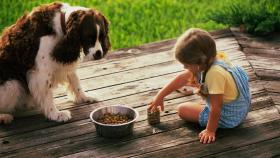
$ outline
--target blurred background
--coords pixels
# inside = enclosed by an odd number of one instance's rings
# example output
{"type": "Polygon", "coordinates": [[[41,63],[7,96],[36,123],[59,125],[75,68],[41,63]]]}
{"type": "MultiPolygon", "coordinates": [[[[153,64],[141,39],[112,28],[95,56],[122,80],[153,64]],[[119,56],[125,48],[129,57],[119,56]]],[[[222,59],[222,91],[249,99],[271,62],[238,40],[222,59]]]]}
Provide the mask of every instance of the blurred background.
{"type": "MultiPolygon", "coordinates": [[[[135,46],[150,42],[173,38],[177,37],[190,27],[197,27],[205,29],[209,31],[214,30],[221,29],[233,26],[242,28],[243,30],[256,35],[263,36],[280,30],[280,0],[65,0],[59,2],[65,2],[74,5],[82,6],[96,9],[103,13],[110,21],[110,34],[113,50],[115,49],[135,46]]],[[[55,2],[51,0],[0,0],[0,37],[4,28],[12,24],[21,16],[26,12],[30,12],[33,7],[43,4],[55,2]]]]}

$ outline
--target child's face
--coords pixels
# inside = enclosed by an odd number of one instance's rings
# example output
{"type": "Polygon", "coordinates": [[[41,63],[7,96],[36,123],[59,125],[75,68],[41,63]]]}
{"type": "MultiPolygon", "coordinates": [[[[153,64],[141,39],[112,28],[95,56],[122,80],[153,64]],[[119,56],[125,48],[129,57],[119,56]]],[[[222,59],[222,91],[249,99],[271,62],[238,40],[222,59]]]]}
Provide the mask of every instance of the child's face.
{"type": "Polygon", "coordinates": [[[193,73],[195,74],[201,71],[199,65],[193,64],[182,64],[184,65],[184,69],[188,69],[189,70],[193,73]]]}

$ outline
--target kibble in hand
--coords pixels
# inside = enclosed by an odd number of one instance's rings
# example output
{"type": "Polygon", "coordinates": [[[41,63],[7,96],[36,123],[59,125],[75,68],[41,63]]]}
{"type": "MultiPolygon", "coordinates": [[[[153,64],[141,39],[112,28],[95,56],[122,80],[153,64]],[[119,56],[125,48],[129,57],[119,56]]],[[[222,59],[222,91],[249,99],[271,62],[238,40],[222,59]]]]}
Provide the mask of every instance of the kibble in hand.
{"type": "Polygon", "coordinates": [[[147,110],[147,117],[148,123],[152,125],[160,123],[160,111],[157,107],[155,111],[147,110]]]}

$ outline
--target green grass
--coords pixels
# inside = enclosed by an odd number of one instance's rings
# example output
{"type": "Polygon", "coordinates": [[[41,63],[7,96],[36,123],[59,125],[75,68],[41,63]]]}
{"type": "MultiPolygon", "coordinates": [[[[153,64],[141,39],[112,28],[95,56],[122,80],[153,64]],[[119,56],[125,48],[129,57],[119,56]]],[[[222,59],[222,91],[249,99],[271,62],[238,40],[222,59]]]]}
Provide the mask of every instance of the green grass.
{"type": "MultiPolygon", "coordinates": [[[[227,27],[226,25],[218,24],[216,22],[209,20],[207,14],[212,10],[230,1],[231,0],[79,0],[66,0],[63,2],[67,2],[73,5],[77,5],[94,8],[102,12],[111,22],[110,29],[110,35],[113,49],[133,46],[155,41],[177,37],[184,32],[187,28],[194,27],[199,27],[208,30],[214,30],[227,27]]],[[[45,3],[53,2],[50,0],[21,0],[20,2],[17,0],[0,0],[0,32],[2,32],[3,28],[12,24],[26,11],[30,11],[35,6],[45,3]]]]}
{"type": "Polygon", "coordinates": [[[280,0],[235,0],[235,1],[226,5],[221,9],[215,12],[211,12],[209,15],[209,18],[217,22],[227,24],[233,26],[238,26],[242,25],[246,30],[248,32],[255,35],[264,36],[270,34],[274,32],[280,31],[280,0]]]}

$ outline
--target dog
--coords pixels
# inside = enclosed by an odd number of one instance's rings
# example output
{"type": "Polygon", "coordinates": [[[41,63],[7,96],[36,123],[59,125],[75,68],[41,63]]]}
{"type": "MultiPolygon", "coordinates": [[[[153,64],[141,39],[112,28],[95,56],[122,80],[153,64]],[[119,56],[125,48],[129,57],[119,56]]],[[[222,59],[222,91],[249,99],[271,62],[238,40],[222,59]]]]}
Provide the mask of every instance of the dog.
{"type": "Polygon", "coordinates": [[[36,7],[30,13],[26,13],[12,25],[3,31],[0,41],[0,123],[10,123],[14,119],[12,114],[15,109],[25,106],[39,106],[43,114],[50,120],[61,122],[68,121],[71,117],[71,113],[67,110],[59,111],[54,104],[52,89],[59,84],[67,83],[67,88],[76,103],[89,102],[95,102],[94,98],[89,97],[82,91],[76,71],[77,66],[82,56],[85,61],[92,60],[98,60],[104,57],[110,49],[109,28],[109,22],[103,14],[93,9],[77,6],[71,6],[65,3],[56,3],[47,4],[36,7]]]}

